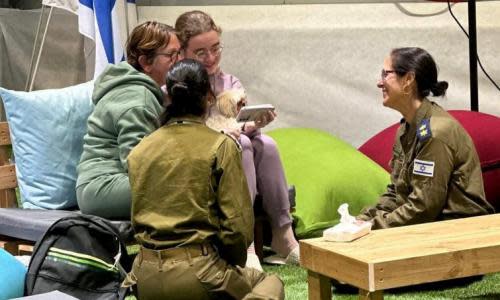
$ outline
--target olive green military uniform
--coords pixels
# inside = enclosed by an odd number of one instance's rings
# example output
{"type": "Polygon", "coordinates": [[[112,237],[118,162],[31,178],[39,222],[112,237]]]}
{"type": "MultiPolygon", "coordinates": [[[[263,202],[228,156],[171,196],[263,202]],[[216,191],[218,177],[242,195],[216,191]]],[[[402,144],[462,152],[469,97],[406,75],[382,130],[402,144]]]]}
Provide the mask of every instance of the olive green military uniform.
{"type": "Polygon", "coordinates": [[[132,222],[137,238],[142,247],[125,284],[136,281],[139,299],[284,299],[283,284],[279,278],[253,269],[241,268],[246,262],[246,250],[253,239],[254,218],[248,189],[241,163],[241,151],[236,142],[229,137],[206,127],[200,118],[191,117],[173,120],[144,139],[132,151],[128,158],[128,163],[132,194],[132,222]]]}
{"type": "Polygon", "coordinates": [[[471,138],[460,124],[438,105],[425,99],[416,114],[414,120],[410,123],[403,120],[397,133],[391,163],[391,184],[388,185],[387,192],[381,196],[376,206],[364,210],[358,218],[365,220],[371,220],[374,224],[373,229],[385,228],[494,213],[493,207],[485,200],[485,196],[479,159],[471,138]]]}

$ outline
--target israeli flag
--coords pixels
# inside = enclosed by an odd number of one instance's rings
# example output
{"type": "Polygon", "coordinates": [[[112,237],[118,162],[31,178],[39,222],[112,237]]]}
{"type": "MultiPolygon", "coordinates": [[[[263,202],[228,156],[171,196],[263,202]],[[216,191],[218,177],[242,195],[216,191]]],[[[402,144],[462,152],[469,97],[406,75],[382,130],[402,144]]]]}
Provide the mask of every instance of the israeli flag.
{"type": "MultiPolygon", "coordinates": [[[[78,16],[79,20],[79,29],[80,33],[95,41],[95,62],[94,79],[101,73],[108,64],[118,63],[124,59],[124,52],[120,38],[119,25],[116,9],[116,0],[79,0],[78,16]]],[[[126,1],[135,4],[135,0],[128,0],[126,1]]]]}
{"type": "Polygon", "coordinates": [[[435,164],[434,161],[427,161],[415,159],[414,162],[413,170],[413,174],[425,176],[429,177],[433,177],[434,173],[434,168],[435,164]]]}

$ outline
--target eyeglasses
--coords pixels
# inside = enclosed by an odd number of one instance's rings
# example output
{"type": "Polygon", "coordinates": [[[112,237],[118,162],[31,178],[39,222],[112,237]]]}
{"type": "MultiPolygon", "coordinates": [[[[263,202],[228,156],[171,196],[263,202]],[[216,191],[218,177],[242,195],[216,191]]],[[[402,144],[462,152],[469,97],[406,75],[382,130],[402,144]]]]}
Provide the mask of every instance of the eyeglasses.
{"type": "Polygon", "coordinates": [[[180,52],[179,50],[174,50],[174,51],[166,53],[156,53],[155,56],[165,56],[171,60],[175,60],[179,56],[180,52]]]}
{"type": "Polygon", "coordinates": [[[385,80],[389,74],[398,72],[395,70],[386,70],[382,69],[381,72],[381,80],[385,80]]]}
{"type": "Polygon", "coordinates": [[[200,49],[194,52],[194,54],[198,60],[204,60],[208,58],[209,54],[216,57],[220,55],[223,49],[223,45],[220,44],[213,47],[209,49],[200,49]]]}

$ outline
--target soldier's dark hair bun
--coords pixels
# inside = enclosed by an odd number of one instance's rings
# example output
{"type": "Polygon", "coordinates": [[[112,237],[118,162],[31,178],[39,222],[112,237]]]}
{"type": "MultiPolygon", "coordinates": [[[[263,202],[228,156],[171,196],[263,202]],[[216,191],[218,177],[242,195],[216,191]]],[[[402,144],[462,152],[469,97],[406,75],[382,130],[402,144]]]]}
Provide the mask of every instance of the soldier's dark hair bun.
{"type": "Polygon", "coordinates": [[[171,87],[169,93],[172,97],[184,97],[188,95],[189,90],[187,85],[183,82],[175,82],[171,87]]]}
{"type": "Polygon", "coordinates": [[[444,81],[438,81],[431,87],[431,91],[434,97],[435,96],[444,96],[448,87],[448,82],[444,81]]]}
{"type": "Polygon", "coordinates": [[[170,119],[188,116],[188,115],[201,117],[205,115],[208,107],[207,99],[211,88],[208,74],[203,64],[195,60],[189,59],[185,59],[175,63],[171,68],[167,74],[166,79],[167,92],[170,99],[170,103],[167,107],[160,119],[162,125],[166,124],[170,119]]]}

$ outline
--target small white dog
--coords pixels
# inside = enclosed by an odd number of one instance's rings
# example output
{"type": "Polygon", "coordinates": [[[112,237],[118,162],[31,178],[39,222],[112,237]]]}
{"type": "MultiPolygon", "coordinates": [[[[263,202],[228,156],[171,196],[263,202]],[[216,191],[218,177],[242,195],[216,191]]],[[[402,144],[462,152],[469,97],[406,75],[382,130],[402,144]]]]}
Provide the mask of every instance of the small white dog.
{"type": "Polygon", "coordinates": [[[238,113],[238,106],[245,102],[246,96],[244,89],[230,89],[232,90],[227,90],[219,94],[216,98],[215,104],[212,104],[209,110],[209,114],[206,120],[206,125],[211,128],[217,131],[230,131],[239,128],[240,126],[236,120],[236,117],[238,113]]]}

